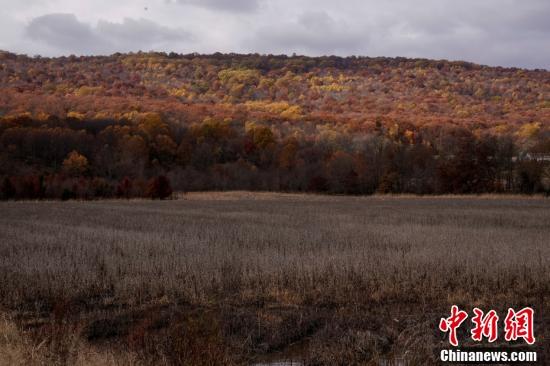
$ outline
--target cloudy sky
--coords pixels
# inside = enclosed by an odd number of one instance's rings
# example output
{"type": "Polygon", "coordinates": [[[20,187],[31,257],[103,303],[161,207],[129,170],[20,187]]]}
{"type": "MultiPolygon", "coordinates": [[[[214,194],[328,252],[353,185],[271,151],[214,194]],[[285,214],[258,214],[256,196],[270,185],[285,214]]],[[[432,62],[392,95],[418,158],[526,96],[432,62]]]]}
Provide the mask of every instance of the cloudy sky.
{"type": "Polygon", "coordinates": [[[251,52],[280,54],[394,56],[463,60],[492,65],[550,69],[550,0],[268,0],[0,0],[0,49],[32,55],[106,54],[142,50],[172,51],[180,53],[251,52]]]}

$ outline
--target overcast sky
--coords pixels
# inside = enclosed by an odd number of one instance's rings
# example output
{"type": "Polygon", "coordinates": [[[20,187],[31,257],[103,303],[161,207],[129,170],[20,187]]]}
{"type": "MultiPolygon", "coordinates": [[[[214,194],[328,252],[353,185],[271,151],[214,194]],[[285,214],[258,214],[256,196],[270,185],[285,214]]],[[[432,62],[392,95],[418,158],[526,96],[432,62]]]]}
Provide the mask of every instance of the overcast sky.
{"type": "Polygon", "coordinates": [[[107,54],[130,51],[149,50],[184,53],[197,52],[205,53],[224,52],[323,55],[399,56],[472,61],[482,64],[550,69],[550,0],[265,0],[0,0],[0,49],[32,55],[107,54]]]}

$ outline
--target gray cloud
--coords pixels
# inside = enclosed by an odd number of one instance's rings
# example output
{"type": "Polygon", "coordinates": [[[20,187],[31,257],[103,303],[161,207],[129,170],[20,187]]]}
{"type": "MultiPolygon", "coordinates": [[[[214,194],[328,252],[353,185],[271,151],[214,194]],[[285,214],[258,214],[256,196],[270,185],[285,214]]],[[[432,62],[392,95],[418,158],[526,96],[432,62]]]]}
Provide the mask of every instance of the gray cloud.
{"type": "Polygon", "coordinates": [[[469,61],[491,65],[514,66],[533,68],[550,68],[550,0],[415,0],[338,0],[143,0],[139,2],[135,0],[30,0],[22,1],[0,0],[3,10],[0,16],[0,48],[31,54],[57,55],[73,53],[82,54],[112,53],[116,51],[157,50],[184,52],[243,52],[321,54],[418,57],[469,61]]]}
{"type": "Polygon", "coordinates": [[[33,19],[28,25],[26,29],[26,33],[31,39],[45,42],[57,48],[75,50],[79,52],[84,52],[88,50],[92,52],[96,52],[102,48],[98,41],[97,36],[89,25],[79,22],[74,14],[57,13],[44,15],[33,19]]]}
{"type": "Polygon", "coordinates": [[[151,46],[168,42],[174,42],[187,41],[193,38],[190,33],[180,28],[171,28],[159,25],[149,20],[143,19],[137,19],[125,18],[122,23],[117,23],[105,21],[98,22],[97,29],[98,34],[117,43],[119,47],[129,48],[139,47],[140,45],[151,46]]]}
{"type": "Polygon", "coordinates": [[[192,34],[180,28],[172,28],[159,25],[150,20],[125,18],[122,23],[100,20],[95,27],[79,21],[74,14],[56,13],[45,15],[32,19],[26,28],[26,34],[30,39],[43,42],[55,49],[75,53],[90,54],[99,53],[106,54],[116,52],[147,50],[164,47],[170,42],[171,45],[192,40],[192,34]]]}
{"type": "Polygon", "coordinates": [[[458,59],[493,65],[550,68],[550,24],[547,20],[550,16],[550,2],[538,0],[523,1],[517,0],[496,0],[474,1],[470,3],[432,0],[423,2],[427,5],[422,7],[411,5],[402,7],[395,18],[402,26],[389,33],[383,42],[376,44],[382,54],[394,54],[398,50],[403,56],[418,57],[458,59]]]}
{"type": "Polygon", "coordinates": [[[253,42],[257,48],[264,48],[264,52],[287,53],[293,52],[305,54],[321,55],[334,54],[351,54],[357,52],[358,49],[365,49],[368,42],[368,33],[361,29],[353,29],[350,25],[343,21],[338,21],[331,17],[327,12],[321,11],[310,11],[302,14],[294,21],[275,27],[273,26],[260,28],[256,34],[257,36],[253,42]]]}
{"type": "Polygon", "coordinates": [[[260,3],[264,0],[175,0],[181,4],[186,4],[212,9],[217,10],[239,12],[253,12],[259,9],[260,3]]]}

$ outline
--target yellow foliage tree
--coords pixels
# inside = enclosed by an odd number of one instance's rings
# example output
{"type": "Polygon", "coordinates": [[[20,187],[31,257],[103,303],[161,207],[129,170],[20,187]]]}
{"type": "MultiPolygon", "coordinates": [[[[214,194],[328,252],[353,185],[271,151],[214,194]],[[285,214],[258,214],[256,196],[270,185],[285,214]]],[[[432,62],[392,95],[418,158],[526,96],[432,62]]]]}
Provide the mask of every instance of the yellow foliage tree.
{"type": "Polygon", "coordinates": [[[63,162],[63,169],[69,174],[74,176],[78,176],[83,174],[87,171],[88,167],[88,162],[87,158],[76,151],[73,151],[68,154],[66,158],[63,162]]]}
{"type": "Polygon", "coordinates": [[[521,127],[518,132],[518,136],[525,139],[536,137],[540,131],[541,127],[541,123],[537,122],[533,122],[533,123],[526,124],[521,127]]]}

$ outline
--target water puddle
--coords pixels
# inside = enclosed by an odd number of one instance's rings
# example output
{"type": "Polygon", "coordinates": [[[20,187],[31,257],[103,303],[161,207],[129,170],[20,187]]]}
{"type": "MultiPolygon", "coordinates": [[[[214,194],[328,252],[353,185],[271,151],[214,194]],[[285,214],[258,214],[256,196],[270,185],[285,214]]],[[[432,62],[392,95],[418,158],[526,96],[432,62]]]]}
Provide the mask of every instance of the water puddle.
{"type": "Polygon", "coordinates": [[[408,366],[410,365],[405,359],[401,358],[394,358],[396,359],[381,360],[378,362],[378,366],[408,366]]]}
{"type": "Polygon", "coordinates": [[[289,345],[280,351],[264,355],[255,360],[255,362],[250,366],[304,366],[305,362],[303,361],[307,351],[308,345],[307,338],[289,345]]]}
{"type": "Polygon", "coordinates": [[[301,362],[297,361],[271,361],[273,362],[268,362],[256,363],[251,366],[301,366],[305,365],[301,362]]]}
{"type": "MultiPolygon", "coordinates": [[[[281,360],[277,361],[268,361],[255,363],[250,366],[304,366],[304,362],[289,360],[281,360]]],[[[378,361],[378,366],[409,366],[409,363],[404,359],[390,359],[388,360],[382,360],[378,361]]]]}

